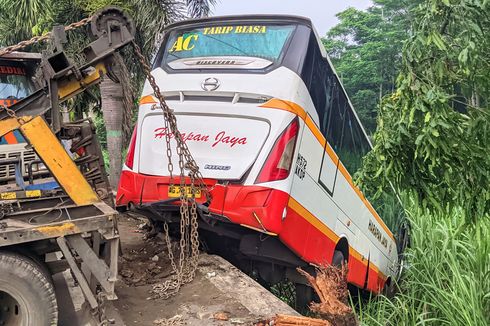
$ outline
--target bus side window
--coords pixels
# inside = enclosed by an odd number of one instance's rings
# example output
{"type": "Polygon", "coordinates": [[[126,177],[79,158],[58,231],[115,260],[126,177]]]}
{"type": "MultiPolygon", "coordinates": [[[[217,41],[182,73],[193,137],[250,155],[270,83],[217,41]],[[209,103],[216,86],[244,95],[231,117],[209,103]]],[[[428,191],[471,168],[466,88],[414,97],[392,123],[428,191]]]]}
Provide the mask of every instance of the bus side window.
{"type": "MultiPolygon", "coordinates": [[[[323,84],[324,86],[324,96],[326,100],[325,103],[324,115],[322,120],[320,122],[321,126],[321,130],[324,136],[327,138],[328,123],[331,118],[333,102],[335,89],[335,77],[329,68],[326,77],[323,84]]],[[[327,61],[325,64],[328,65],[327,61]]]]}
{"type": "Polygon", "coordinates": [[[330,117],[330,112],[332,105],[332,99],[334,95],[335,85],[335,76],[326,59],[322,56],[317,39],[312,33],[309,41],[309,45],[303,68],[302,77],[306,85],[318,116],[319,122],[318,126],[323,135],[327,136],[327,128],[330,117]]]}
{"type": "Polygon", "coordinates": [[[358,171],[362,164],[362,159],[369,149],[369,145],[355,116],[353,111],[347,107],[344,122],[343,139],[338,154],[341,160],[351,175],[352,175],[358,171]]]}
{"type": "MultiPolygon", "coordinates": [[[[322,131],[326,137],[328,144],[326,142],[325,146],[331,145],[334,151],[338,152],[343,139],[344,117],[348,103],[346,98],[342,91],[337,79],[333,76],[328,80],[329,82],[330,98],[328,102],[328,107],[325,113],[328,113],[326,130],[322,131]]],[[[339,161],[328,155],[328,151],[325,149],[323,156],[322,164],[319,177],[319,182],[332,197],[335,190],[335,186],[339,161]]]]}
{"type": "Polygon", "coordinates": [[[332,78],[333,83],[332,90],[332,97],[331,106],[329,111],[329,115],[327,128],[326,133],[326,139],[337,153],[341,146],[343,133],[344,123],[344,118],[346,110],[348,103],[346,98],[336,78],[332,78]]]}

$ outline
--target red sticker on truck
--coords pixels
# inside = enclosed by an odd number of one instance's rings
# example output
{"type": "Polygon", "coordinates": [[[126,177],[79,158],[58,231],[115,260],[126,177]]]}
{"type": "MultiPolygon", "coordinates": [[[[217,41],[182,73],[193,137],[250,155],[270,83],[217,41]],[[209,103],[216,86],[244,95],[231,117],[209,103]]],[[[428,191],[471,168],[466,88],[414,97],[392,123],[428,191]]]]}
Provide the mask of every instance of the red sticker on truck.
{"type": "Polygon", "coordinates": [[[11,75],[26,75],[26,72],[24,68],[22,67],[3,66],[0,65],[0,74],[11,75]]]}

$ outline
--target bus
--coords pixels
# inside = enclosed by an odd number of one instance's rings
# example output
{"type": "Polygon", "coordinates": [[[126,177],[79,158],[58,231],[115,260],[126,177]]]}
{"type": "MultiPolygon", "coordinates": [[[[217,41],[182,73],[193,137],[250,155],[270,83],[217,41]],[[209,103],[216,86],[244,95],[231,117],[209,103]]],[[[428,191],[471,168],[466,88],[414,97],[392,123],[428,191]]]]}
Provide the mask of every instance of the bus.
{"type": "MultiPolygon", "coordinates": [[[[161,47],[155,57],[152,72],[170,107],[175,112],[179,129],[211,191],[212,202],[203,204],[205,198],[200,198],[200,232],[206,247],[216,252],[225,252],[236,265],[270,284],[285,279],[301,284],[294,268],[348,263],[348,283],[377,294],[390,284],[397,274],[398,256],[395,238],[375,207],[353,182],[352,177],[361,166],[361,160],[372,146],[310,20],[302,17],[277,15],[249,15],[206,18],[175,23],[167,27],[161,47]]],[[[167,166],[165,138],[173,136],[164,124],[161,111],[155,109],[157,101],[147,81],[142,94],[137,121],[121,176],[116,199],[118,207],[136,209],[154,221],[177,221],[178,212],[167,166]]],[[[179,174],[178,163],[175,158],[174,166],[179,174]]]]}

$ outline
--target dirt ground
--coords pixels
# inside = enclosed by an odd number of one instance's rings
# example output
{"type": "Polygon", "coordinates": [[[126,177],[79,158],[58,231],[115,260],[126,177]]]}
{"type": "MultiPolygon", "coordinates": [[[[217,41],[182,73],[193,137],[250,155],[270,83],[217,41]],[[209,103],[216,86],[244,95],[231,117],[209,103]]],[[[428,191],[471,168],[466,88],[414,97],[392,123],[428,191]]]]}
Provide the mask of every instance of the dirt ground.
{"type": "Polygon", "coordinates": [[[220,257],[201,254],[197,274],[193,282],[182,287],[177,295],[166,300],[150,298],[152,286],[165,280],[172,274],[165,243],[158,237],[147,239],[144,229],[145,219],[133,216],[122,215],[119,221],[119,229],[121,237],[122,255],[120,262],[120,280],[117,285],[116,290],[119,300],[112,302],[112,307],[108,309],[108,315],[116,316],[116,325],[253,325],[260,320],[278,313],[297,314],[294,310],[271,294],[254,281],[220,257]]]}

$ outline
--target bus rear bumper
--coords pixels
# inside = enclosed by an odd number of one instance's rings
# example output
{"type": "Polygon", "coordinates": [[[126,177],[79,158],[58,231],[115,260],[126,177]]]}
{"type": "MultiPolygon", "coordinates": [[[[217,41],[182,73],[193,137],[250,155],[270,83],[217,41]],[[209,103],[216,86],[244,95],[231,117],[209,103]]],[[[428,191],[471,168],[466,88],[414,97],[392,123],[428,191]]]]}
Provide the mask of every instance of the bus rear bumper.
{"type": "MultiPolygon", "coordinates": [[[[208,207],[210,213],[225,217],[231,222],[265,233],[276,235],[280,233],[282,228],[282,222],[289,197],[287,193],[279,190],[255,185],[246,186],[239,184],[219,184],[216,179],[204,179],[205,184],[211,189],[211,200],[208,207]]],[[[171,200],[168,194],[171,177],[144,175],[123,169],[116,197],[116,206],[138,206],[171,200]]],[[[200,204],[206,204],[204,196],[196,200],[200,204]]],[[[179,178],[174,178],[174,184],[179,184],[179,178]]],[[[178,205],[179,201],[175,200],[170,205],[178,205]]]]}

